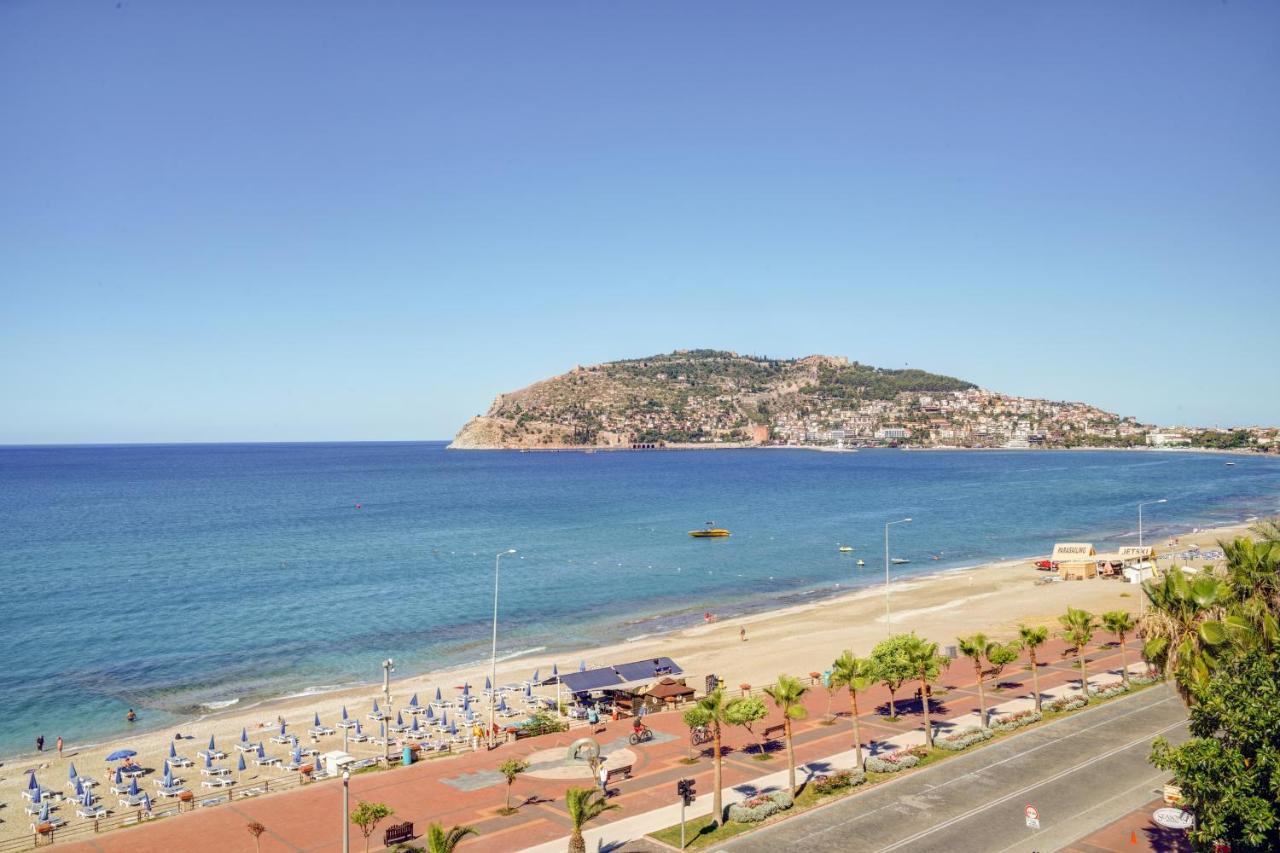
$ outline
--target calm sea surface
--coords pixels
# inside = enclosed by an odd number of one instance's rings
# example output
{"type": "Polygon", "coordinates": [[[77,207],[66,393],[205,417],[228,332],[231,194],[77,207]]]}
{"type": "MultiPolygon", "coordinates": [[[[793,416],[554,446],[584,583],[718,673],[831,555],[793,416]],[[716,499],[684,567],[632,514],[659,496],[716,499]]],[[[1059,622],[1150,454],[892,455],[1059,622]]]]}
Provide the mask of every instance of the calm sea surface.
{"type": "Polygon", "coordinates": [[[382,658],[396,657],[401,675],[487,658],[495,551],[518,548],[504,563],[500,655],[542,648],[536,662],[548,666],[564,648],[637,636],[696,622],[707,609],[723,615],[790,604],[876,580],[882,561],[882,522],[908,515],[916,521],[894,528],[893,554],[913,561],[893,570],[897,577],[1048,551],[1055,540],[1133,543],[1139,499],[1170,498],[1146,513],[1149,538],[1280,511],[1280,460],[1180,453],[1046,452],[757,451],[560,454],[446,451],[441,443],[0,448],[0,632],[9,647],[0,680],[0,754],[30,750],[36,733],[77,743],[120,733],[124,711],[132,706],[152,726],[228,704],[379,679],[382,658]],[[692,540],[686,532],[711,520],[734,531],[729,540],[692,540]]]}

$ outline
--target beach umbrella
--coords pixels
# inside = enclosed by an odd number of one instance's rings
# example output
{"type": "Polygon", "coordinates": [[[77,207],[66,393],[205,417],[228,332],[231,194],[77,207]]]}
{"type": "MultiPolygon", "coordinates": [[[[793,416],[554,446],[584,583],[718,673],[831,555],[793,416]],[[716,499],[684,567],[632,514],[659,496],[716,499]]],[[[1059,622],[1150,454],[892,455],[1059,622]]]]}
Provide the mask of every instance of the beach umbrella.
{"type": "Polygon", "coordinates": [[[205,758],[205,767],[208,768],[213,766],[212,761],[212,753],[206,753],[205,758]]]}
{"type": "Polygon", "coordinates": [[[282,736],[286,735],[286,730],[287,726],[283,721],[280,726],[279,733],[282,736]]]}
{"type": "Polygon", "coordinates": [[[302,763],[302,759],[301,748],[296,745],[293,752],[293,762],[296,767],[302,763]]]}
{"type": "Polygon", "coordinates": [[[362,725],[360,721],[356,721],[355,731],[357,735],[362,735],[362,725]]]}
{"type": "Polygon", "coordinates": [[[418,720],[417,716],[414,716],[409,730],[415,733],[419,731],[419,727],[418,720]]]}
{"type": "Polygon", "coordinates": [[[259,741],[257,749],[257,757],[260,759],[264,759],[266,756],[263,744],[259,741]]]}
{"type": "Polygon", "coordinates": [[[81,801],[85,807],[91,807],[93,804],[93,797],[89,790],[86,789],[82,794],[81,801]]]}
{"type": "Polygon", "coordinates": [[[110,753],[105,760],[109,762],[120,760],[138,755],[135,751],[127,749],[123,749],[110,753]]]}
{"type": "Polygon", "coordinates": [[[132,777],[129,787],[128,792],[131,797],[136,796],[139,792],[137,781],[137,777],[132,777]]]}
{"type": "Polygon", "coordinates": [[[583,660],[580,660],[579,671],[581,672],[586,671],[587,667],[586,666],[584,658],[583,660]]]}
{"type": "Polygon", "coordinates": [[[396,719],[396,726],[402,726],[403,722],[402,713],[398,711],[396,719]]]}
{"type": "Polygon", "coordinates": [[[316,712],[314,716],[314,725],[317,729],[321,726],[320,719],[318,712],[316,712]]]}
{"type": "Polygon", "coordinates": [[[38,788],[38,784],[34,770],[29,772],[28,790],[32,790],[38,788]]]}
{"type": "Polygon", "coordinates": [[[376,715],[380,714],[380,710],[378,704],[375,699],[372,704],[372,714],[376,715]]]}
{"type": "Polygon", "coordinates": [[[505,702],[505,697],[500,697],[499,702],[497,706],[497,710],[502,711],[507,711],[507,706],[505,702]]]}
{"type": "Polygon", "coordinates": [[[530,683],[526,683],[524,689],[524,696],[532,696],[532,686],[530,683]]]}
{"type": "Polygon", "coordinates": [[[464,684],[461,689],[462,691],[462,696],[466,697],[470,695],[470,686],[468,682],[464,682],[464,684]]]}
{"type": "Polygon", "coordinates": [[[42,793],[42,789],[38,786],[32,789],[32,797],[31,799],[32,803],[39,803],[43,801],[42,793]]]}
{"type": "Polygon", "coordinates": [[[530,680],[533,683],[537,683],[540,681],[539,674],[539,670],[535,669],[535,670],[530,680]]]}
{"type": "Polygon", "coordinates": [[[346,709],[345,704],[342,708],[341,719],[346,722],[349,718],[347,709],[346,709]]]}
{"type": "Polygon", "coordinates": [[[441,727],[447,727],[449,724],[447,713],[447,710],[442,710],[441,717],[441,727]]]}
{"type": "Polygon", "coordinates": [[[170,763],[166,758],[163,764],[163,775],[167,777],[171,777],[172,769],[170,763]]]}
{"type": "Polygon", "coordinates": [[[426,710],[425,714],[425,718],[429,720],[433,720],[435,715],[433,707],[429,705],[426,710]]]}
{"type": "Polygon", "coordinates": [[[456,736],[457,732],[456,721],[451,723],[449,727],[450,734],[456,736]]]}
{"type": "Polygon", "coordinates": [[[486,675],[485,682],[485,690],[492,690],[492,684],[490,678],[486,675]]]}
{"type": "Polygon", "coordinates": [[[381,737],[385,739],[386,735],[386,726],[385,721],[380,723],[380,727],[379,732],[381,737]]]}
{"type": "Polygon", "coordinates": [[[85,790],[82,781],[77,777],[75,781],[75,792],[77,796],[82,796],[85,790]]]}
{"type": "Polygon", "coordinates": [[[240,741],[243,743],[248,743],[247,728],[242,727],[242,731],[240,741]]]}
{"type": "Polygon", "coordinates": [[[435,694],[435,700],[438,704],[443,701],[441,688],[437,687],[435,694]]]}
{"type": "Polygon", "coordinates": [[[216,750],[215,740],[213,735],[211,735],[209,740],[207,749],[211,752],[216,750]]]}
{"type": "Polygon", "coordinates": [[[68,780],[72,781],[76,780],[78,776],[74,763],[73,762],[69,764],[68,775],[68,780]]]}
{"type": "Polygon", "coordinates": [[[49,807],[48,802],[43,802],[38,819],[42,823],[46,823],[50,821],[49,807]]]}
{"type": "Polygon", "coordinates": [[[150,812],[152,805],[149,794],[144,792],[142,795],[141,808],[145,811],[150,812]]]}
{"type": "Polygon", "coordinates": [[[169,756],[171,758],[176,758],[177,756],[176,749],[173,743],[170,743],[169,756]]]}
{"type": "Polygon", "coordinates": [[[114,776],[114,784],[118,786],[123,784],[123,776],[120,767],[117,767],[114,776]]]}
{"type": "Polygon", "coordinates": [[[553,663],[552,670],[552,677],[554,678],[558,677],[558,668],[557,664],[553,663]]]}
{"type": "Polygon", "coordinates": [[[412,695],[407,707],[414,708],[419,707],[419,702],[417,693],[412,695]]]}
{"type": "MultiPolygon", "coordinates": [[[[173,786],[173,779],[170,766],[166,760],[164,767],[162,779],[162,786],[166,788],[173,786]]],[[[240,753],[240,759],[242,765],[243,763],[243,753],[240,753]]]]}

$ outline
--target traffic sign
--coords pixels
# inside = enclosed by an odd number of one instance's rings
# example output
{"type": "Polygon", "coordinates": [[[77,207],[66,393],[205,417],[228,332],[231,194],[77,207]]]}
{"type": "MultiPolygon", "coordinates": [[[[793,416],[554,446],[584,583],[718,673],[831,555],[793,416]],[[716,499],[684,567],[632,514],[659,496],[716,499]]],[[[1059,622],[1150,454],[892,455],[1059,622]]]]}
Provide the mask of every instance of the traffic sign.
{"type": "Polygon", "coordinates": [[[1029,804],[1024,808],[1026,823],[1026,827],[1034,829],[1040,829],[1040,823],[1037,809],[1029,804]]]}

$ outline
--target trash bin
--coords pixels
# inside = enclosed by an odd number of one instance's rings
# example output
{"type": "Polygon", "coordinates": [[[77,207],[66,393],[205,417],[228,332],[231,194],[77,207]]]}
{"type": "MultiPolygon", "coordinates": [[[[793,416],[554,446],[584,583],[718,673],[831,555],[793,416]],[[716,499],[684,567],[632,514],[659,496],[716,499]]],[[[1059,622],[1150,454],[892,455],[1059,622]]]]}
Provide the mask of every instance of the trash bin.
{"type": "Polygon", "coordinates": [[[403,748],[402,757],[402,766],[410,766],[413,762],[413,748],[407,746],[403,748]]]}

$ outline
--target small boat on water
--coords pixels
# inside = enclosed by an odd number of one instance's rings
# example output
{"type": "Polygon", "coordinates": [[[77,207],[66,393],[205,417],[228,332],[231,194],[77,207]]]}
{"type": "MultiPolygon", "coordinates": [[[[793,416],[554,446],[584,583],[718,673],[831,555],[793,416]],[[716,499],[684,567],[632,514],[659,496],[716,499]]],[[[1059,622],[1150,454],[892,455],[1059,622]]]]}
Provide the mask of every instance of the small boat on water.
{"type": "Polygon", "coordinates": [[[722,528],[715,528],[713,522],[708,522],[704,528],[699,530],[689,531],[690,536],[696,538],[721,538],[730,536],[731,534],[729,530],[722,528]]]}
{"type": "Polygon", "coordinates": [[[856,563],[857,566],[865,566],[865,561],[862,559],[858,559],[856,563]]]}
{"type": "Polygon", "coordinates": [[[909,563],[910,561],[909,559],[901,558],[892,558],[890,562],[896,565],[909,563]]]}
{"type": "Polygon", "coordinates": [[[844,553],[852,552],[854,549],[852,546],[842,545],[838,547],[838,551],[844,553]]]}
{"type": "Polygon", "coordinates": [[[1237,464],[1233,461],[1228,461],[1224,464],[1227,466],[1233,466],[1237,464]]]}

